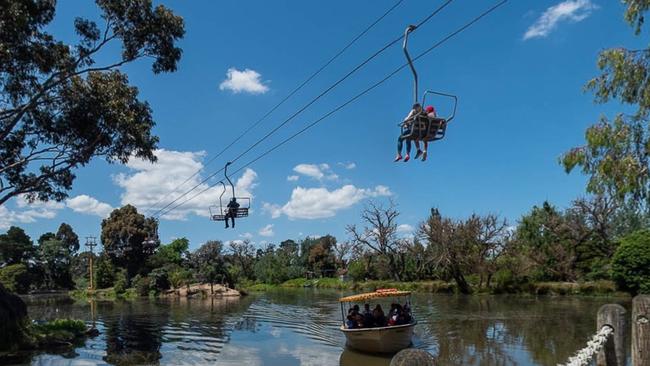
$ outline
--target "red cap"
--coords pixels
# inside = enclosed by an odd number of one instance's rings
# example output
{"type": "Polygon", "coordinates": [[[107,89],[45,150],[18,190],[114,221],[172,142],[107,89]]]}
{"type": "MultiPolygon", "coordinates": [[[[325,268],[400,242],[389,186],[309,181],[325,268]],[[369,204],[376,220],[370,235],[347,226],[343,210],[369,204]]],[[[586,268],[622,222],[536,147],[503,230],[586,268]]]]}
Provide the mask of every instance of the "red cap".
{"type": "Polygon", "coordinates": [[[433,112],[435,110],[433,106],[427,106],[426,108],[426,112],[429,113],[433,112]]]}

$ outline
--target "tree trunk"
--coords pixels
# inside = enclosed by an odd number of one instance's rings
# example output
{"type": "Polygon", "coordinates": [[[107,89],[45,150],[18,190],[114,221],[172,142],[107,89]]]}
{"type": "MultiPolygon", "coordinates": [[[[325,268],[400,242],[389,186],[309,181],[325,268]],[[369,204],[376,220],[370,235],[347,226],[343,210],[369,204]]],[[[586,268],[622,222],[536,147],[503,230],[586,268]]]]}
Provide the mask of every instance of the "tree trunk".
{"type": "Polygon", "coordinates": [[[454,269],[452,275],[454,279],[458,286],[459,290],[462,294],[469,294],[471,293],[471,289],[469,285],[463,275],[459,269],[454,269]]]}
{"type": "Polygon", "coordinates": [[[22,340],[23,328],[24,325],[27,321],[27,310],[26,305],[21,298],[7,291],[1,283],[0,285],[0,351],[5,350],[9,350],[14,345],[22,340]]]}

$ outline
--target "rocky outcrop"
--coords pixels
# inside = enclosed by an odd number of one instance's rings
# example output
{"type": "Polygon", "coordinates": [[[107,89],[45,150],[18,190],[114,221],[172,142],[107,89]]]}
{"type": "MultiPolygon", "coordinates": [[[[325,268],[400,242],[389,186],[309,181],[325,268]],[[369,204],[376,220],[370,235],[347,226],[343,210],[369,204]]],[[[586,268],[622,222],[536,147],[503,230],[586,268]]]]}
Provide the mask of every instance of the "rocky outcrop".
{"type": "Polygon", "coordinates": [[[166,297],[237,297],[242,295],[238,290],[232,289],[220,284],[192,284],[190,285],[165,291],[161,296],[166,297]]]}
{"type": "Polygon", "coordinates": [[[27,309],[26,305],[21,298],[7,291],[4,286],[0,283],[0,351],[9,349],[21,342],[23,337],[23,331],[27,321],[27,309]]]}

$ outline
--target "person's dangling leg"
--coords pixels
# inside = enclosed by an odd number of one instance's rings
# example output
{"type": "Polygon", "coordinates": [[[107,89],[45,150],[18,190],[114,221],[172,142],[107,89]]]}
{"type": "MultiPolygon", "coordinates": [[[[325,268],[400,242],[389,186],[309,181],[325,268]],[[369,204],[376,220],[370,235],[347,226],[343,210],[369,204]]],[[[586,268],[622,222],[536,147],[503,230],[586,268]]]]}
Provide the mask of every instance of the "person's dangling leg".
{"type": "MultiPolygon", "coordinates": [[[[415,142],[416,150],[416,154],[414,158],[417,159],[422,155],[422,150],[420,148],[420,141],[416,139],[415,142]]],[[[425,143],[426,145],[426,142],[425,143]]]]}
{"type": "Polygon", "coordinates": [[[232,215],[231,218],[231,222],[233,230],[235,227],[235,215],[232,215]]]}
{"type": "Polygon", "coordinates": [[[423,162],[426,161],[427,157],[428,145],[428,141],[424,141],[424,150],[422,156],[422,160],[423,162]]]}
{"type": "Polygon", "coordinates": [[[395,159],[394,158],[394,162],[396,162],[402,159],[402,155],[401,154],[403,147],[403,137],[400,135],[397,140],[397,155],[395,159]]]}
{"type": "Polygon", "coordinates": [[[411,145],[411,141],[412,140],[408,139],[406,141],[406,154],[404,158],[404,162],[408,162],[410,158],[411,145]]]}
{"type": "Polygon", "coordinates": [[[225,228],[229,228],[228,222],[229,214],[228,212],[225,216],[225,228]]]}

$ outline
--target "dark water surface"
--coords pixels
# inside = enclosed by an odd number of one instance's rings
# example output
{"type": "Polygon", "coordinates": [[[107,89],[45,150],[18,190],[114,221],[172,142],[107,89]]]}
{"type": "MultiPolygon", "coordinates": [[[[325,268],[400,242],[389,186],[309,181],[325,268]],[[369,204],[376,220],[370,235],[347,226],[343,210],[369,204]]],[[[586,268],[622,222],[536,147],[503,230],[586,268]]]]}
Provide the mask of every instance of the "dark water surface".
{"type": "MultiPolygon", "coordinates": [[[[268,365],[277,366],[304,365],[389,365],[390,358],[362,354],[345,348],[345,339],[338,329],[341,317],[338,299],[343,293],[300,289],[249,295],[240,299],[167,299],[88,303],[52,298],[28,298],[30,316],[35,319],[74,316],[95,324],[102,334],[69,352],[62,354],[54,352],[23,355],[15,361],[35,365],[157,364],[166,365],[268,365]]],[[[418,294],[413,297],[414,309],[418,322],[413,346],[431,352],[441,365],[557,365],[584,345],[596,327],[596,312],[602,304],[617,302],[629,309],[629,301],[622,299],[566,297],[465,296],[418,294]]]]}

